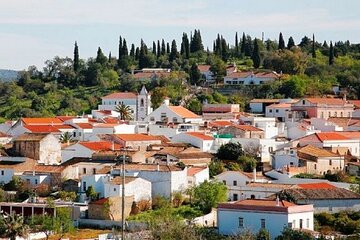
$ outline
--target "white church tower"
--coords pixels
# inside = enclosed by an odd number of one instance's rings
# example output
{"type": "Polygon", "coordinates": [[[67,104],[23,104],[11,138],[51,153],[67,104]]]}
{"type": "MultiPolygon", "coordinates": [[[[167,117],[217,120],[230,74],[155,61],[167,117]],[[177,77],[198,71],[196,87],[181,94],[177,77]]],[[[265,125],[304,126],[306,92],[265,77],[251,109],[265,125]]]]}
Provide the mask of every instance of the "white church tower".
{"type": "Polygon", "coordinates": [[[151,96],[146,89],[145,86],[143,86],[140,92],[137,96],[137,113],[136,120],[139,121],[144,121],[145,117],[152,112],[151,101],[151,96]]]}

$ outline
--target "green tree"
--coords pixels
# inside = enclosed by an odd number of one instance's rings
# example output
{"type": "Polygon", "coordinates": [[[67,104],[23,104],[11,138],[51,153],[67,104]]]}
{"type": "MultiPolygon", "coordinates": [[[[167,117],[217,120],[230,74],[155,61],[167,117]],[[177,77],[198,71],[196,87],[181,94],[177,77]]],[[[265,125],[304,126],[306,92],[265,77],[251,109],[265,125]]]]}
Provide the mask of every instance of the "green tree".
{"type": "Polygon", "coordinates": [[[189,59],[190,55],[190,45],[188,37],[186,33],[183,33],[182,40],[181,50],[181,54],[185,59],[189,59]]]}
{"type": "Polygon", "coordinates": [[[284,41],[282,33],[280,31],[279,38],[279,44],[278,49],[280,50],[285,49],[285,41],[284,41]]]}
{"type": "Polygon", "coordinates": [[[2,221],[4,225],[4,231],[3,235],[6,237],[10,238],[10,240],[15,240],[17,236],[21,237],[25,237],[28,235],[29,231],[29,227],[25,222],[23,217],[19,214],[10,214],[12,215],[5,214],[3,217],[2,221]]]}
{"type": "Polygon", "coordinates": [[[315,44],[316,44],[315,41],[315,37],[313,33],[312,47],[312,58],[316,58],[316,51],[315,44]]]}
{"type": "Polygon", "coordinates": [[[203,51],[204,49],[201,36],[200,30],[196,30],[195,28],[194,34],[191,40],[190,45],[190,52],[193,53],[200,51],[203,51]]]}
{"type": "Polygon", "coordinates": [[[67,132],[63,133],[60,137],[60,142],[63,143],[69,143],[73,141],[73,140],[72,136],[70,132],[67,132]]]}
{"type": "Polygon", "coordinates": [[[89,186],[86,191],[86,196],[90,198],[91,200],[95,200],[98,196],[98,194],[95,190],[93,186],[89,186]]]}
{"type": "Polygon", "coordinates": [[[240,50],[239,45],[238,34],[236,31],[235,40],[235,56],[238,57],[240,56],[240,50]]]}
{"type": "Polygon", "coordinates": [[[212,72],[215,79],[216,83],[219,83],[223,78],[226,74],[226,65],[223,60],[218,57],[215,57],[213,61],[211,62],[210,71],[212,72]]]}
{"type": "Polygon", "coordinates": [[[96,63],[98,63],[103,66],[105,66],[106,62],[107,64],[107,59],[105,55],[103,53],[100,47],[98,47],[96,59],[96,63]]]}
{"type": "Polygon", "coordinates": [[[241,43],[241,47],[240,51],[242,55],[245,55],[246,43],[246,37],[244,31],[243,33],[241,43]]]}
{"type": "Polygon", "coordinates": [[[280,93],[284,94],[286,97],[293,98],[297,98],[302,97],[305,95],[306,85],[306,81],[302,78],[297,76],[293,76],[288,80],[284,82],[280,89],[280,93]]]}
{"type": "Polygon", "coordinates": [[[245,172],[249,172],[253,171],[253,170],[256,166],[256,159],[253,159],[255,158],[250,156],[244,155],[240,156],[237,158],[238,163],[245,172]]]}
{"type": "Polygon", "coordinates": [[[75,72],[78,72],[80,66],[79,57],[79,51],[78,46],[76,41],[75,40],[74,53],[73,68],[75,72]]]}
{"type": "Polygon", "coordinates": [[[119,118],[121,119],[119,120],[131,120],[133,118],[132,115],[132,111],[130,107],[130,106],[125,105],[124,103],[119,103],[121,104],[117,105],[115,111],[116,111],[120,114],[119,118]]]}
{"type": "Polygon", "coordinates": [[[196,98],[192,98],[192,100],[191,98],[187,105],[187,109],[188,109],[193,112],[198,113],[198,114],[201,113],[202,109],[202,105],[200,101],[196,98]]]}
{"type": "Polygon", "coordinates": [[[201,79],[201,74],[197,64],[195,63],[194,62],[191,66],[190,71],[189,78],[190,76],[190,83],[193,85],[198,85],[202,82],[200,81],[201,79]]]}
{"type": "Polygon", "coordinates": [[[220,174],[225,171],[224,165],[221,161],[217,160],[212,160],[209,165],[209,172],[210,178],[214,178],[213,177],[220,174]]]}
{"type": "Polygon", "coordinates": [[[209,213],[213,207],[216,207],[219,202],[223,202],[227,200],[227,190],[226,186],[222,183],[214,181],[208,182],[210,181],[206,181],[195,187],[193,189],[193,196],[197,205],[201,208],[204,213],[209,213]]]}
{"type": "Polygon", "coordinates": [[[291,35],[288,40],[287,49],[289,50],[296,45],[295,44],[293,37],[292,39],[292,37],[291,35]]]}
{"type": "Polygon", "coordinates": [[[330,42],[329,57],[329,65],[333,65],[334,63],[334,49],[332,41],[330,42]]]}
{"type": "Polygon", "coordinates": [[[254,68],[259,68],[261,63],[260,51],[258,43],[258,41],[255,37],[254,42],[254,48],[252,56],[253,64],[254,68]]]}
{"type": "Polygon", "coordinates": [[[282,234],[281,235],[276,237],[275,240],[315,240],[310,233],[299,231],[301,230],[296,230],[289,228],[285,228],[282,232],[282,234]]]}
{"type": "Polygon", "coordinates": [[[270,240],[270,236],[269,231],[264,228],[261,228],[257,234],[256,236],[256,240],[270,240]]]}
{"type": "Polygon", "coordinates": [[[242,147],[240,143],[235,143],[229,142],[229,143],[222,145],[221,146],[218,150],[216,154],[216,157],[222,160],[236,160],[241,156],[244,154],[242,147]]]}
{"type": "Polygon", "coordinates": [[[176,60],[178,54],[176,42],[174,39],[171,44],[171,49],[169,57],[169,61],[173,61],[176,60]]]}

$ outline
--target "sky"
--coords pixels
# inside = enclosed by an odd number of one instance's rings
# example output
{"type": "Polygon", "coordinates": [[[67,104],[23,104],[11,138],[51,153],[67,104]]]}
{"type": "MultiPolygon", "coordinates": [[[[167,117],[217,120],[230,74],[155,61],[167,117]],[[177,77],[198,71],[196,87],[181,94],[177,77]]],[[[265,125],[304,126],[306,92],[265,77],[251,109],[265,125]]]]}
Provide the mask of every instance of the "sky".
{"type": "Polygon", "coordinates": [[[220,32],[233,46],[236,31],[240,36],[244,32],[260,39],[263,31],[266,39],[277,39],[281,31],[286,41],[291,35],[298,44],[304,35],[311,37],[314,32],[317,41],[321,42],[325,40],[330,41],[349,40],[353,43],[360,43],[360,1],[354,0],[223,0],[71,0],[0,0],[0,69],[22,70],[33,64],[42,70],[45,61],[56,56],[65,57],[73,57],[74,41],[78,42],[81,58],[94,57],[99,46],[105,54],[112,52],[112,56],[116,56],[119,36],[126,38],[128,46],[133,43],[138,46],[142,38],[150,48],[153,41],[163,38],[170,43],[174,38],[180,47],[182,33],[186,32],[189,36],[194,29],[200,29],[204,45],[212,50],[212,42],[220,32]]]}

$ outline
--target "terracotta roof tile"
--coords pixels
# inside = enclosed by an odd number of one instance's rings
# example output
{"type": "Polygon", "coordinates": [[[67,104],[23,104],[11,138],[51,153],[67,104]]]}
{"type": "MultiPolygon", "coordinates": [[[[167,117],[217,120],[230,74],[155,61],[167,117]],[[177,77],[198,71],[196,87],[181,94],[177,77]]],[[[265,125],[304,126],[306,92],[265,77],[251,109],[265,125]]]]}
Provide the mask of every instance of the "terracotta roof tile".
{"type": "MultiPolygon", "coordinates": [[[[114,177],[110,182],[111,184],[118,185],[122,185],[123,181],[122,177],[116,176],[118,177],[114,177]]],[[[137,177],[133,177],[125,176],[125,184],[127,184],[137,179],[137,177]]]]}
{"type": "Polygon", "coordinates": [[[328,183],[303,183],[301,184],[297,184],[298,187],[304,189],[335,189],[336,187],[328,183]]]}
{"type": "Polygon", "coordinates": [[[282,200],[276,201],[278,200],[258,199],[245,199],[247,200],[242,200],[232,203],[223,203],[218,205],[219,210],[220,209],[238,209],[242,210],[259,211],[283,212],[288,212],[288,208],[290,207],[299,206],[295,204],[287,201],[282,200]]]}
{"type": "Polygon", "coordinates": [[[17,137],[14,141],[40,141],[44,138],[50,134],[48,133],[25,133],[17,137]]]}
{"type": "Polygon", "coordinates": [[[188,168],[187,172],[187,176],[193,176],[202,171],[208,168],[206,167],[190,167],[192,168],[188,168]]]}
{"type": "Polygon", "coordinates": [[[291,108],[291,103],[279,103],[277,104],[272,104],[266,107],[271,108],[291,108]]]}
{"type": "Polygon", "coordinates": [[[330,199],[355,199],[360,200],[360,194],[341,188],[336,188],[314,189],[305,189],[297,188],[295,189],[288,189],[284,190],[284,192],[291,195],[295,200],[295,201],[302,200],[311,200],[330,199]]]}
{"type": "Polygon", "coordinates": [[[264,130],[255,127],[251,125],[232,125],[236,128],[244,131],[262,131],[264,130]]]}
{"type": "Polygon", "coordinates": [[[308,101],[314,104],[318,104],[335,105],[340,105],[342,106],[347,103],[344,99],[336,98],[304,98],[308,101]]]}
{"type": "MultiPolygon", "coordinates": [[[[181,171],[183,170],[179,167],[172,165],[166,165],[148,164],[126,164],[125,169],[129,171],[157,171],[164,172],[177,171],[181,171]]],[[[120,166],[114,166],[115,169],[119,169],[122,167],[120,166]]]]}
{"type": "Polygon", "coordinates": [[[58,118],[21,118],[21,121],[26,125],[42,125],[47,124],[45,125],[63,124],[63,121],[58,118]]]}
{"type": "Polygon", "coordinates": [[[118,93],[113,93],[106,96],[102,97],[102,99],[132,99],[137,98],[137,94],[130,92],[116,92],[118,93]]]}
{"type": "Polygon", "coordinates": [[[198,65],[198,68],[200,72],[203,72],[210,71],[210,69],[211,65],[198,65]]]}
{"type": "Polygon", "coordinates": [[[224,121],[218,120],[220,121],[213,121],[208,123],[208,126],[211,127],[224,127],[233,125],[234,124],[229,121],[224,121]]]}
{"type": "Polygon", "coordinates": [[[25,125],[22,127],[24,127],[30,131],[30,132],[35,133],[59,133],[60,131],[59,129],[51,125],[25,125]]]}
{"type": "Polygon", "coordinates": [[[327,157],[339,157],[341,156],[337,154],[330,151],[326,150],[325,149],[316,147],[312,145],[306,145],[306,146],[299,149],[298,150],[297,152],[299,156],[302,156],[304,154],[318,158],[327,157]]]}
{"type": "Polygon", "coordinates": [[[315,133],[315,134],[321,142],[326,141],[330,141],[335,140],[333,141],[340,140],[348,140],[349,138],[344,136],[344,135],[339,132],[340,133],[334,132],[322,132],[318,133],[315,133]]]}
{"type": "Polygon", "coordinates": [[[76,123],[77,126],[81,129],[93,129],[93,125],[89,123],[76,123]]]}
{"type": "Polygon", "coordinates": [[[233,78],[246,78],[252,75],[253,75],[258,78],[271,78],[276,79],[280,77],[279,75],[273,72],[258,72],[254,73],[254,72],[249,71],[247,72],[233,72],[227,75],[226,77],[233,78]]]}
{"type": "Polygon", "coordinates": [[[252,103],[278,103],[281,101],[278,99],[253,99],[249,102],[252,103]]]}
{"type": "Polygon", "coordinates": [[[177,114],[178,115],[183,118],[200,118],[200,116],[181,106],[168,106],[170,110],[177,114]]]}
{"type": "Polygon", "coordinates": [[[202,140],[213,140],[215,139],[211,136],[203,134],[205,133],[197,132],[186,132],[185,134],[189,135],[202,140]]]}
{"type": "Polygon", "coordinates": [[[144,134],[114,134],[115,137],[127,142],[128,141],[153,141],[160,140],[161,142],[161,139],[157,136],[148,135],[144,134]]]}
{"type": "MultiPolygon", "coordinates": [[[[108,150],[112,150],[113,144],[112,142],[102,141],[98,141],[100,142],[79,142],[79,144],[91,150],[95,151],[108,150]]],[[[114,144],[114,148],[116,149],[120,149],[120,145],[118,144],[114,144]]]]}
{"type": "Polygon", "coordinates": [[[354,104],[355,108],[358,109],[360,108],[360,100],[349,100],[350,103],[354,104]]]}

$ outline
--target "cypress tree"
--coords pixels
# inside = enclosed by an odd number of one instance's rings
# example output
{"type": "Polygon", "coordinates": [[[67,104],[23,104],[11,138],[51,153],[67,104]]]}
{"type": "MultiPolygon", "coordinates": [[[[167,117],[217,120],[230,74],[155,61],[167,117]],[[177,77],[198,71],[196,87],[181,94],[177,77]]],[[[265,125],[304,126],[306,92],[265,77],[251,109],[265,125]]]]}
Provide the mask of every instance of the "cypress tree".
{"type": "Polygon", "coordinates": [[[334,63],[334,48],[331,40],[330,44],[329,55],[329,65],[333,65],[334,63]]]}
{"type": "Polygon", "coordinates": [[[241,44],[241,54],[245,54],[246,44],[246,37],[244,31],[243,34],[241,44]]]}
{"type": "Polygon", "coordinates": [[[328,48],[329,47],[325,39],[323,45],[324,48],[328,48]]]}
{"type": "Polygon", "coordinates": [[[162,39],[161,48],[161,55],[165,55],[166,53],[166,48],[164,39],[162,39]]]}
{"type": "Polygon", "coordinates": [[[251,57],[253,52],[253,43],[252,39],[250,35],[248,35],[246,36],[245,47],[245,56],[251,57]]]}
{"type": "Polygon", "coordinates": [[[202,42],[202,40],[200,30],[197,30],[195,29],[193,37],[191,39],[190,48],[190,52],[193,53],[199,51],[203,51],[204,49],[202,42]]]}
{"type": "Polygon", "coordinates": [[[103,53],[100,47],[98,47],[97,55],[96,60],[96,62],[102,65],[103,65],[107,62],[107,58],[106,57],[103,53]]]}
{"type": "Polygon", "coordinates": [[[118,60],[120,60],[122,58],[123,54],[123,49],[122,42],[123,44],[122,38],[120,35],[119,40],[118,55],[118,60]]]}
{"type": "Polygon", "coordinates": [[[145,44],[141,38],[140,50],[139,55],[139,68],[141,69],[146,67],[146,48],[145,44]]]}
{"type": "Polygon", "coordinates": [[[152,51],[155,56],[157,56],[156,49],[156,44],[154,40],[153,43],[152,51]]]}
{"type": "Polygon", "coordinates": [[[260,66],[261,60],[259,46],[258,41],[255,37],[254,42],[254,48],[252,56],[253,64],[254,68],[259,68],[260,66]]]}
{"type": "Polygon", "coordinates": [[[238,57],[239,57],[239,43],[238,38],[238,34],[236,31],[235,40],[235,56],[238,57]]]}
{"type": "Polygon", "coordinates": [[[292,39],[292,37],[291,35],[288,40],[287,49],[289,49],[289,50],[296,45],[295,44],[293,37],[292,39]]]}
{"type": "Polygon", "coordinates": [[[133,59],[135,59],[135,45],[133,44],[131,44],[130,55],[132,58],[133,59]]]}
{"type": "Polygon", "coordinates": [[[166,47],[166,53],[169,54],[170,54],[170,46],[169,42],[167,42],[166,47]]]}
{"type": "Polygon", "coordinates": [[[111,54],[111,50],[109,53],[108,62],[111,63],[111,58],[112,58],[111,54]]]}
{"type": "Polygon", "coordinates": [[[315,58],[316,58],[315,42],[315,38],[313,33],[312,47],[312,57],[315,58]]]}
{"type": "Polygon", "coordinates": [[[127,43],[124,37],[122,47],[122,56],[128,56],[128,50],[127,43]]]}
{"type": "Polygon", "coordinates": [[[227,45],[225,38],[224,40],[223,36],[221,36],[221,57],[224,62],[226,62],[228,59],[228,43],[227,45]]]}
{"type": "Polygon", "coordinates": [[[182,39],[181,50],[181,55],[184,56],[185,59],[189,59],[190,55],[190,45],[188,37],[186,33],[183,33],[182,39]]]}
{"type": "Polygon", "coordinates": [[[178,54],[177,49],[176,41],[174,39],[171,44],[171,51],[169,56],[169,60],[170,62],[174,60],[176,60],[177,54],[178,54]]]}
{"type": "Polygon", "coordinates": [[[75,40],[74,53],[74,57],[73,68],[76,73],[79,69],[80,64],[79,61],[79,52],[77,43],[75,40]]]}
{"type": "Polygon", "coordinates": [[[279,44],[278,49],[279,49],[281,50],[285,48],[285,44],[282,33],[280,31],[279,38],[279,44]]]}
{"type": "Polygon", "coordinates": [[[161,54],[161,51],[160,42],[161,41],[157,40],[157,57],[159,58],[161,54]]]}
{"type": "Polygon", "coordinates": [[[136,47],[135,54],[135,60],[139,60],[140,52],[140,51],[139,47],[136,47]]]}

